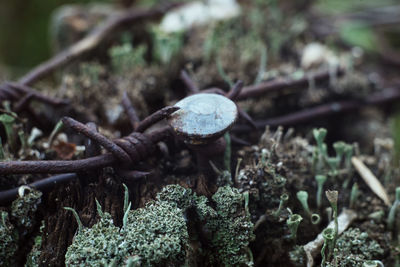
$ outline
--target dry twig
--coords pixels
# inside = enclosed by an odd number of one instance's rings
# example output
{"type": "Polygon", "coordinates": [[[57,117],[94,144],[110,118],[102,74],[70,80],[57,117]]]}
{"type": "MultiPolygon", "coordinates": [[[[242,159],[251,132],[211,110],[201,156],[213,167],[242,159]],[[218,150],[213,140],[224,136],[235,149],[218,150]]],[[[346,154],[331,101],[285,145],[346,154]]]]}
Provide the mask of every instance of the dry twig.
{"type": "Polygon", "coordinates": [[[358,158],[353,156],[351,160],[353,165],[359,174],[365,182],[376,195],[383,200],[386,205],[390,207],[391,205],[388,195],[382,184],[380,182],[367,166],[358,158]]]}

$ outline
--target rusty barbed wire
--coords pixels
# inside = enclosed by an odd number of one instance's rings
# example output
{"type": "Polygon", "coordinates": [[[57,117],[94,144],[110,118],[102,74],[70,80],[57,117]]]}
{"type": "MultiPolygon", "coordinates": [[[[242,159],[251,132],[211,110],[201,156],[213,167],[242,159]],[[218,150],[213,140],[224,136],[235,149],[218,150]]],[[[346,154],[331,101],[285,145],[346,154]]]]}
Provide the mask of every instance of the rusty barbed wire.
{"type": "Polygon", "coordinates": [[[31,100],[34,100],[51,105],[56,106],[69,104],[69,101],[67,100],[55,98],[43,95],[32,88],[28,86],[12,82],[5,82],[0,85],[0,103],[7,100],[11,102],[16,102],[15,109],[17,112],[27,106],[31,100]]]}
{"type": "MultiPolygon", "coordinates": [[[[113,141],[98,133],[96,124],[90,122],[85,125],[69,117],[64,117],[62,121],[66,126],[87,137],[85,144],[87,155],[92,156],[87,158],[78,160],[23,161],[12,161],[0,163],[0,174],[44,173],[66,173],[59,175],[51,176],[26,185],[41,190],[45,190],[62,183],[66,183],[78,178],[77,172],[86,172],[108,166],[119,166],[115,170],[120,175],[126,179],[137,179],[146,176],[149,172],[138,171],[133,169],[133,164],[145,159],[152,155],[155,150],[155,143],[163,140],[172,135],[171,128],[168,126],[155,130],[150,133],[141,133],[150,126],[168,116],[180,108],[167,106],[155,112],[137,124],[140,131],[134,131],[129,135],[113,141]],[[103,146],[109,153],[98,155],[100,153],[99,146],[103,146]]],[[[18,187],[0,192],[0,205],[5,204],[17,197],[18,187]]]]}
{"type": "MultiPolygon", "coordinates": [[[[61,174],[52,176],[24,185],[25,186],[36,189],[42,191],[50,190],[57,185],[64,184],[68,182],[70,182],[78,178],[78,175],[74,173],[64,173],[66,174],[61,174]]],[[[7,204],[12,201],[16,198],[18,197],[18,191],[19,187],[16,187],[11,189],[2,191],[0,193],[0,205],[4,205],[7,204]]]]}
{"type": "MultiPolygon", "coordinates": [[[[130,165],[146,158],[154,151],[154,144],[162,140],[171,135],[170,127],[166,127],[152,131],[151,133],[141,133],[136,131],[125,137],[112,141],[107,138],[90,127],[68,117],[64,117],[62,121],[65,125],[82,134],[105,148],[110,153],[78,160],[48,160],[26,161],[10,161],[0,163],[0,174],[44,173],[65,173],[85,171],[117,164],[121,164],[125,168],[130,165]]],[[[139,125],[142,130],[166,117],[180,108],[174,107],[165,107],[144,119],[139,125]]]]}
{"type": "MultiPolygon", "coordinates": [[[[256,128],[261,130],[265,128],[267,125],[271,127],[284,126],[292,126],[318,119],[333,115],[346,113],[360,109],[369,106],[376,106],[390,103],[395,101],[400,100],[400,85],[395,85],[394,87],[386,89],[368,96],[363,99],[353,100],[347,100],[337,101],[320,105],[288,114],[267,119],[255,121],[256,128]]],[[[247,125],[236,124],[232,130],[235,133],[244,133],[249,131],[252,129],[247,125]]]]}
{"type": "Polygon", "coordinates": [[[276,93],[281,91],[285,89],[292,89],[296,88],[301,89],[307,88],[311,80],[316,83],[325,81],[329,79],[334,75],[339,77],[345,74],[345,69],[341,68],[337,68],[335,69],[327,70],[314,73],[306,73],[303,77],[299,79],[289,78],[279,78],[268,81],[262,82],[258,84],[244,87],[240,94],[237,97],[238,100],[242,100],[250,98],[262,96],[266,95],[270,93],[276,93]]]}
{"type": "Polygon", "coordinates": [[[176,3],[164,3],[153,8],[147,9],[142,9],[134,8],[124,11],[117,15],[110,15],[107,20],[92,30],[87,36],[68,48],[62,51],[46,61],[35,67],[21,78],[19,80],[19,84],[26,85],[31,85],[60,67],[64,66],[69,63],[94,49],[110,35],[120,28],[125,25],[130,24],[148,19],[153,19],[158,18],[170,10],[183,4],[176,1],[176,3]]]}

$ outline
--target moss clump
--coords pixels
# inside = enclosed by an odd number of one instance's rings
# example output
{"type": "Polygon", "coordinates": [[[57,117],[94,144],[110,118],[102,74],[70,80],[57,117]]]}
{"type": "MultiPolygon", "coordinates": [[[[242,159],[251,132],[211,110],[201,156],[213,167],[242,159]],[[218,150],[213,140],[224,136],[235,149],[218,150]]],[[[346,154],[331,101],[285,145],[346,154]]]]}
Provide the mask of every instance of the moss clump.
{"type": "Polygon", "coordinates": [[[334,258],[337,264],[332,262],[327,264],[326,266],[331,267],[335,266],[346,267],[359,267],[363,266],[363,263],[369,260],[374,260],[378,259],[383,256],[384,251],[375,240],[370,239],[366,232],[362,232],[357,228],[351,228],[346,231],[338,238],[337,243],[337,252],[334,258]]]}
{"type": "Polygon", "coordinates": [[[253,229],[253,225],[248,214],[245,211],[243,195],[235,188],[228,186],[224,187],[220,187],[216,193],[212,198],[216,205],[217,216],[208,220],[205,226],[214,233],[211,243],[212,249],[214,250],[210,258],[215,264],[226,266],[251,266],[253,265],[251,253],[248,248],[249,242],[254,239],[253,229]]]}
{"type": "Polygon", "coordinates": [[[1,239],[0,246],[0,266],[13,266],[15,263],[14,255],[17,250],[17,242],[18,238],[17,233],[14,228],[12,224],[9,222],[8,213],[4,211],[0,211],[0,241],[1,239]]]}

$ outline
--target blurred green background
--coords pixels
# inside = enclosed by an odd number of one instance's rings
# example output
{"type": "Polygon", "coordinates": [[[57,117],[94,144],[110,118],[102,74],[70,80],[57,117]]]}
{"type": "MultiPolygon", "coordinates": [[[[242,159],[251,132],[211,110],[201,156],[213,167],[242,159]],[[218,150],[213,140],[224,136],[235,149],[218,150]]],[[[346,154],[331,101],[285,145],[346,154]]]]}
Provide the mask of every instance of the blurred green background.
{"type": "Polygon", "coordinates": [[[111,0],[77,0],[73,1],[69,0],[0,0],[0,65],[5,65],[15,74],[20,73],[46,59],[50,56],[51,52],[49,37],[49,24],[51,16],[51,12],[58,7],[65,4],[70,4],[96,2],[111,2],[111,0]]]}
{"type": "MultiPolygon", "coordinates": [[[[30,68],[38,64],[49,57],[51,53],[49,30],[49,24],[52,12],[58,7],[65,4],[89,3],[100,2],[118,2],[122,0],[0,0],[0,66],[6,66],[13,76],[22,74],[30,68]]],[[[330,15],[338,15],[368,8],[398,4],[399,0],[315,0],[310,0],[318,11],[330,15]]],[[[365,43],[366,35],[363,31],[362,34],[347,34],[349,41],[357,45],[365,43]]],[[[147,0],[142,2],[154,2],[154,0],[147,0]]],[[[367,39],[370,37],[367,33],[367,39]]],[[[345,39],[346,36],[340,36],[345,39]]]]}

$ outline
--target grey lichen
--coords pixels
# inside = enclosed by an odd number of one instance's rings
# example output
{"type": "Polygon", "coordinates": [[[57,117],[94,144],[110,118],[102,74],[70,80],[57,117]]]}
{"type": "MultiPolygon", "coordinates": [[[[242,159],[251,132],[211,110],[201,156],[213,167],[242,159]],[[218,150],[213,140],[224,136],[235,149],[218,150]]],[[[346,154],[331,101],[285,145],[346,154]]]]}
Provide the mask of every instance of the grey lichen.
{"type": "Polygon", "coordinates": [[[211,261],[222,266],[251,266],[253,265],[251,252],[248,249],[249,242],[254,239],[253,229],[253,225],[248,214],[246,213],[244,205],[244,197],[237,189],[229,186],[224,187],[220,187],[216,193],[212,198],[216,205],[216,211],[218,215],[216,218],[212,218],[207,221],[206,227],[213,232],[213,237],[211,242],[211,246],[215,251],[211,257],[211,261]]]}
{"type": "Polygon", "coordinates": [[[194,199],[196,212],[199,217],[200,221],[205,221],[208,219],[217,217],[217,213],[214,209],[209,206],[208,199],[204,196],[200,196],[194,195],[193,198],[194,199]]]}
{"type": "Polygon", "coordinates": [[[177,185],[170,185],[165,187],[157,196],[155,201],[151,201],[143,208],[128,211],[124,227],[119,228],[115,226],[109,214],[104,212],[100,220],[91,228],[84,228],[77,233],[72,244],[68,249],[65,262],[67,266],[185,266],[193,257],[194,250],[190,246],[187,220],[202,224],[210,234],[211,248],[205,247],[201,257],[208,254],[210,263],[215,264],[221,264],[225,266],[252,265],[252,256],[248,246],[249,242],[254,238],[253,231],[253,225],[250,220],[249,215],[245,210],[244,199],[237,189],[228,186],[220,188],[212,199],[215,205],[215,211],[210,205],[206,197],[196,195],[190,190],[177,185]],[[196,216],[188,216],[189,209],[195,212],[196,216]]]}
{"type": "Polygon", "coordinates": [[[117,266],[134,266],[138,263],[142,266],[151,266],[162,264],[183,265],[185,257],[185,249],[187,245],[188,235],[184,214],[184,209],[178,208],[181,204],[183,208],[187,208],[188,203],[184,201],[187,193],[187,199],[191,199],[192,192],[181,187],[176,186],[174,187],[166,187],[157,197],[158,200],[147,204],[145,208],[129,211],[125,228],[121,229],[114,225],[110,214],[105,213],[98,223],[91,228],[85,228],[76,235],[71,246],[68,249],[66,256],[66,266],[106,266],[113,263],[117,266]]]}
{"type": "Polygon", "coordinates": [[[194,204],[192,202],[193,198],[193,194],[191,190],[180,186],[178,185],[166,185],[160,193],[158,193],[156,197],[158,201],[164,201],[176,204],[179,208],[185,210],[194,204]]]}
{"type": "Polygon", "coordinates": [[[131,212],[128,216],[128,225],[124,234],[125,242],[129,243],[127,247],[128,255],[138,255],[141,260],[142,266],[154,266],[159,264],[182,265],[185,259],[185,252],[188,240],[188,233],[185,220],[182,209],[178,208],[176,204],[164,201],[150,203],[143,209],[138,209],[131,212]]]}
{"type": "Polygon", "coordinates": [[[41,201],[42,192],[26,187],[21,187],[19,191],[19,197],[11,203],[11,212],[9,213],[5,211],[0,211],[0,266],[14,266],[16,263],[15,253],[17,252],[19,239],[20,237],[25,235],[30,231],[35,224],[35,213],[41,201]]]}
{"type": "Polygon", "coordinates": [[[41,198],[42,194],[41,192],[33,189],[28,189],[20,190],[22,193],[22,198],[21,196],[14,201],[11,206],[11,215],[16,222],[16,226],[26,229],[30,229],[34,225],[35,221],[34,219],[34,215],[37,210],[38,206],[41,202],[41,198]]]}
{"type": "Polygon", "coordinates": [[[40,249],[42,241],[42,237],[40,235],[35,237],[35,241],[31,251],[30,252],[27,257],[27,261],[26,262],[25,267],[36,267],[40,266],[39,262],[39,258],[41,253],[40,249]]]}
{"type": "Polygon", "coordinates": [[[17,245],[18,235],[14,227],[10,222],[8,217],[8,213],[4,211],[0,211],[0,241],[1,239],[0,246],[0,266],[13,266],[15,263],[14,255],[17,250],[17,245]]]}
{"type": "Polygon", "coordinates": [[[110,48],[109,53],[114,71],[118,73],[125,73],[131,70],[136,67],[140,67],[145,65],[146,63],[144,56],[146,52],[147,48],[144,46],[139,46],[136,48],[133,47],[130,42],[126,42],[119,46],[114,46],[110,48]]]}
{"type": "Polygon", "coordinates": [[[83,228],[74,238],[72,245],[69,247],[65,256],[66,260],[65,262],[67,266],[106,266],[116,259],[120,263],[122,262],[122,258],[121,254],[122,250],[121,244],[123,244],[123,237],[120,233],[120,229],[114,225],[110,214],[104,213],[103,217],[91,228],[83,228]]]}
{"type": "Polygon", "coordinates": [[[306,266],[306,261],[307,263],[306,256],[303,246],[300,246],[296,245],[293,250],[289,252],[289,258],[292,264],[297,267],[301,267],[306,266]]]}
{"type": "Polygon", "coordinates": [[[346,231],[338,238],[336,247],[337,249],[336,255],[332,261],[325,266],[331,267],[335,266],[344,267],[359,267],[363,266],[363,263],[370,260],[376,260],[383,256],[384,251],[376,241],[371,239],[366,232],[362,232],[357,228],[351,228],[346,231]]]}

